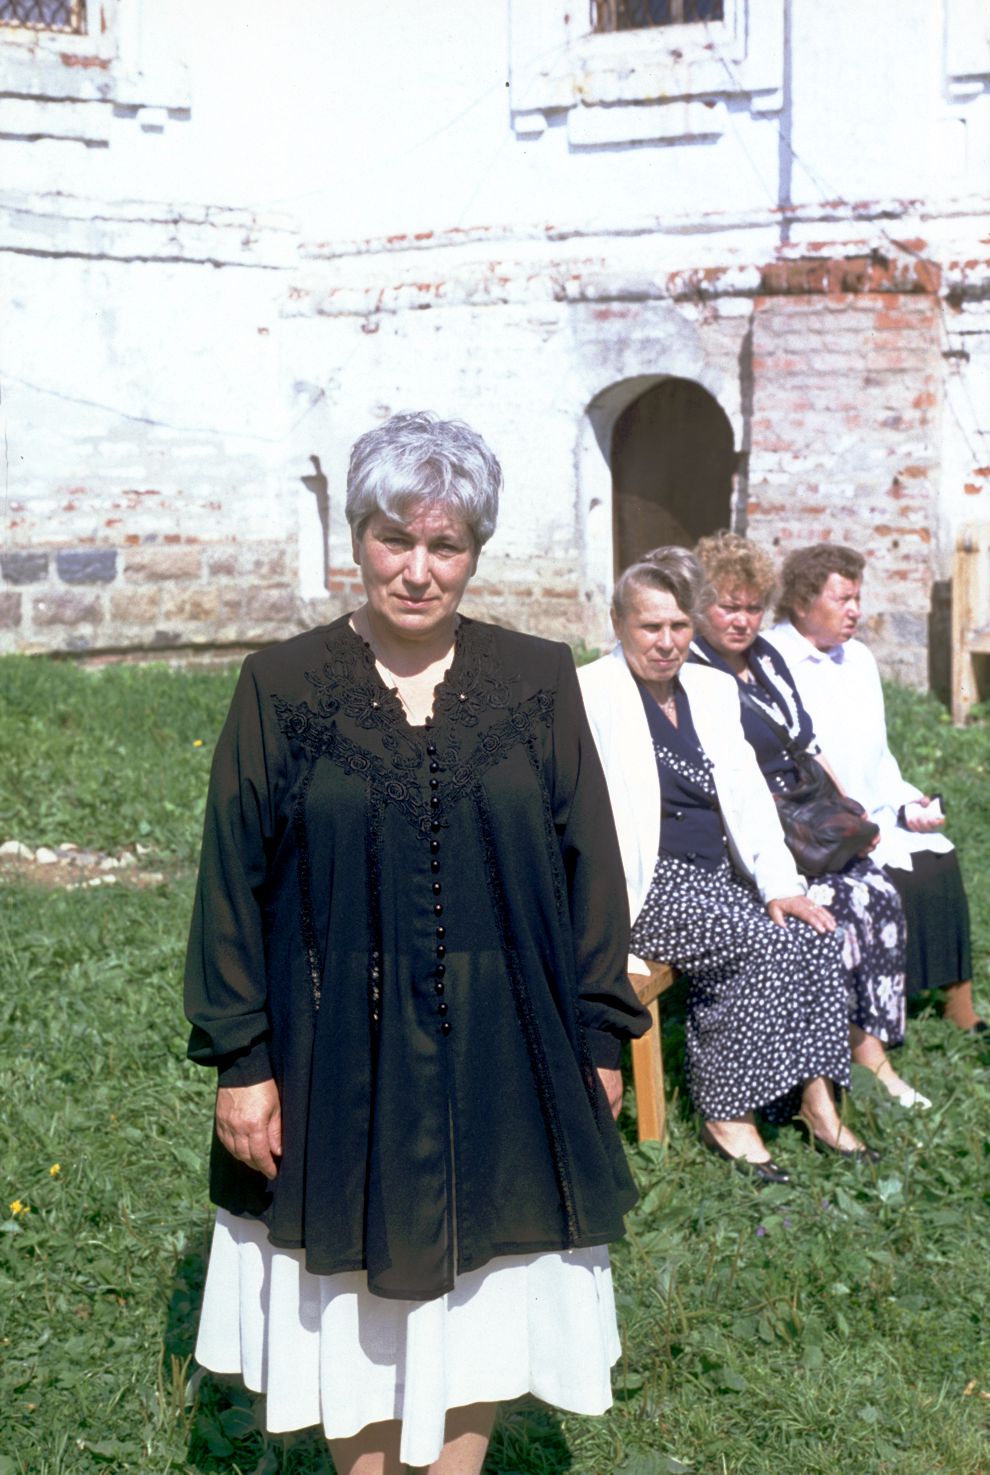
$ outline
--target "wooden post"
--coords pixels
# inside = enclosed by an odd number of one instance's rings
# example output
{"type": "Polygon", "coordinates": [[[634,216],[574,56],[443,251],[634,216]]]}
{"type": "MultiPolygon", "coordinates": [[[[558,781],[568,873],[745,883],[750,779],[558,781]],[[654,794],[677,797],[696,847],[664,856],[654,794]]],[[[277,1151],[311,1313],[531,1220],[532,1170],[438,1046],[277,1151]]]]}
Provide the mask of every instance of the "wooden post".
{"type": "Polygon", "coordinates": [[[990,656],[990,526],[973,524],[963,528],[957,538],[952,581],[952,680],[951,703],[953,720],[958,726],[964,723],[972,707],[981,700],[982,692],[978,663],[990,656]]]}

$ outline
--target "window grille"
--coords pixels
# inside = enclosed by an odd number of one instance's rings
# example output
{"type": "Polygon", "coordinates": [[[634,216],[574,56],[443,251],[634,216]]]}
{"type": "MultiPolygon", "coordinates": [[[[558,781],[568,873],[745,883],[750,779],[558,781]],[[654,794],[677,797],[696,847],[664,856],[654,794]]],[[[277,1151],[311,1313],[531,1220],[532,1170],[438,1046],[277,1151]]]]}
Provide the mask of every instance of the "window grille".
{"type": "Polygon", "coordinates": [[[41,31],[54,31],[82,34],[86,29],[86,0],[0,0],[0,27],[18,27],[41,31]]]}
{"type": "Polygon", "coordinates": [[[724,20],[724,0],[592,0],[593,22],[595,32],[611,32],[659,27],[680,24],[724,20]]]}

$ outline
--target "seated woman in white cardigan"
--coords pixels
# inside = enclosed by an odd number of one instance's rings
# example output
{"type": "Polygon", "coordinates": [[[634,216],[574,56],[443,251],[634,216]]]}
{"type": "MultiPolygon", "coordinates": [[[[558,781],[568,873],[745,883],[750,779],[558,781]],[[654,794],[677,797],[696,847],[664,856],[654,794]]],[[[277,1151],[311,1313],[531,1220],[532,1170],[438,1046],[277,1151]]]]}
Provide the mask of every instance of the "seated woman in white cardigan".
{"type": "Polygon", "coordinates": [[[743,733],[738,693],[731,677],[700,665],[686,665],[695,612],[704,603],[704,575],[695,557],[682,548],[666,548],[624,571],[615,588],[611,615],[619,643],[611,653],[579,671],[584,701],[606,774],[625,870],[633,928],[630,947],[642,957],[669,962],[691,978],[686,1035],[689,1088],[702,1122],[703,1145],[761,1180],[787,1182],[790,1175],[772,1160],[756,1123],[755,1112],[778,1124],[800,1115],[817,1146],[872,1161],[878,1156],[839,1121],[833,1088],[848,1085],[850,1067],[845,976],[832,914],[809,899],[784,841],[772,799],[743,733]]]}

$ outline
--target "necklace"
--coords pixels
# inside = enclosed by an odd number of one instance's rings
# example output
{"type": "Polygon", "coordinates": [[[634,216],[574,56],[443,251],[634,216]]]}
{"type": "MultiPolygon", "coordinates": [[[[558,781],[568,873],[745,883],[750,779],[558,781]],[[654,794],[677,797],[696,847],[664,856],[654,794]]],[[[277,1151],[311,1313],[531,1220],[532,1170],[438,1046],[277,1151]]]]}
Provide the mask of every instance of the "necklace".
{"type": "MultiPolygon", "coordinates": [[[[357,626],[356,622],[352,620],[352,627],[368,648],[388,688],[394,692],[409,721],[415,725],[416,721],[414,710],[419,708],[417,683],[422,681],[423,673],[417,673],[405,679],[409,682],[409,696],[405,693],[399,680],[383,658],[373,637],[369,623],[366,636],[357,626]]],[[[433,681],[429,694],[429,707],[425,719],[428,726],[432,711],[434,695],[437,683],[442,677],[442,673],[433,681]]],[[[443,667],[449,658],[454,645],[453,639],[450,650],[437,662],[431,663],[443,667]]],[[[431,670],[428,665],[426,671],[431,670]]]]}
{"type": "Polygon", "coordinates": [[[386,683],[395,693],[400,703],[408,715],[412,714],[411,709],[398,680],[372,645],[370,647],[379,667],[386,678],[386,683]]]}
{"type": "Polygon", "coordinates": [[[676,712],[676,703],[674,691],[672,689],[668,696],[664,699],[654,696],[654,700],[658,706],[668,718],[673,718],[676,712]]]}

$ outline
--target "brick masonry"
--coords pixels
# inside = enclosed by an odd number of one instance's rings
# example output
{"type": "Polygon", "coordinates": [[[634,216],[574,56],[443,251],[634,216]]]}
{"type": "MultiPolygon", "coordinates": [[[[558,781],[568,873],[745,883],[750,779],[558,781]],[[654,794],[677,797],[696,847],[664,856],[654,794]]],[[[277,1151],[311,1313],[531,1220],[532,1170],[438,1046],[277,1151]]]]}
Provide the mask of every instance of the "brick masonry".
{"type": "Polygon", "coordinates": [[[929,294],[867,291],[854,295],[830,291],[827,273],[822,295],[781,294],[756,298],[753,319],[753,401],[747,518],[749,535],[782,553],[818,538],[853,545],[868,557],[865,586],[866,632],[888,673],[917,686],[927,680],[927,627],[933,580],[932,544],[937,522],[939,377],[940,355],[938,300],[929,294]]]}

